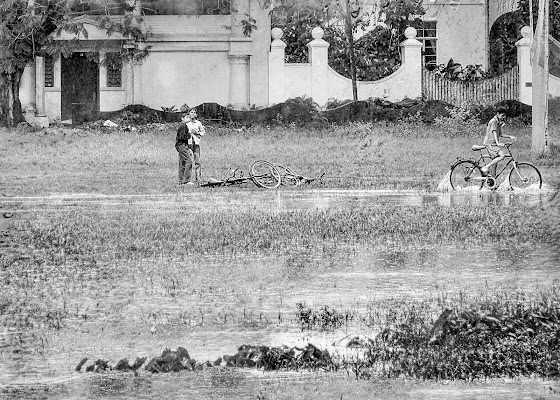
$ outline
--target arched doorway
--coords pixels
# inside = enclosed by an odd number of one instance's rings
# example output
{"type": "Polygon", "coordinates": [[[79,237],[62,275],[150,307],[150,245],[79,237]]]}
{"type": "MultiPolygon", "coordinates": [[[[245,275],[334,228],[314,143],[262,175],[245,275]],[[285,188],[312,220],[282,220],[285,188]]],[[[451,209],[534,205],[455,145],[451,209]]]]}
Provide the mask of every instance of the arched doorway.
{"type": "Polygon", "coordinates": [[[520,10],[506,13],[497,18],[491,28],[489,35],[489,66],[488,71],[490,75],[499,75],[509,70],[517,65],[517,51],[515,43],[521,36],[520,29],[526,25],[520,10]]]}

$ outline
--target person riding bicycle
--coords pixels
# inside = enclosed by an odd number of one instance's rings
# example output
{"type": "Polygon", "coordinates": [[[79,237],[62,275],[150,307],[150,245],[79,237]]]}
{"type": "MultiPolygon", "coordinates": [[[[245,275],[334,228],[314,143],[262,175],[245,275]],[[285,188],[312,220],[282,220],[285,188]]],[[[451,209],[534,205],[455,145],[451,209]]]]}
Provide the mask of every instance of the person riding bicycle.
{"type": "Polygon", "coordinates": [[[506,114],[506,107],[498,107],[495,116],[488,122],[485,137],[483,143],[492,159],[492,161],[482,168],[482,175],[487,176],[490,168],[504,159],[508,153],[508,149],[501,139],[508,138],[513,141],[517,138],[511,135],[506,135],[502,133],[502,128],[505,124],[506,114]]]}

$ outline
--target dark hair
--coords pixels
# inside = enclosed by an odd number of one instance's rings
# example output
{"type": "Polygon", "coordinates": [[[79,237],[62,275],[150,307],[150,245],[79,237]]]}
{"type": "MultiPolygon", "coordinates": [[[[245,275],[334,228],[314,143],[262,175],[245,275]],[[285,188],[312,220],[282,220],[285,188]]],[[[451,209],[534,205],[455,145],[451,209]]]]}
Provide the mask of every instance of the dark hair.
{"type": "Polygon", "coordinates": [[[506,108],[508,107],[502,106],[498,106],[496,109],[496,113],[505,114],[507,114],[508,109],[506,108]]]}

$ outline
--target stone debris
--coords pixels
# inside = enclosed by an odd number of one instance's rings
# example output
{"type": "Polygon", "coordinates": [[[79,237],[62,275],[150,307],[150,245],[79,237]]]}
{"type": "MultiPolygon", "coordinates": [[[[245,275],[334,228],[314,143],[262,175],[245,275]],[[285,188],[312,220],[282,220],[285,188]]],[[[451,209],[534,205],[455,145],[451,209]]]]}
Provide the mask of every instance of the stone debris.
{"type": "MultiPolygon", "coordinates": [[[[265,370],[275,370],[288,369],[292,370],[305,369],[315,370],[319,369],[328,370],[332,369],[332,359],[330,353],[326,350],[322,350],[312,344],[308,344],[304,347],[290,347],[286,346],[276,347],[245,345],[240,346],[234,355],[225,355],[213,361],[198,362],[190,357],[189,353],[184,347],[179,347],[175,350],[165,349],[161,355],[152,357],[144,367],[146,371],[153,373],[161,373],[178,372],[186,370],[191,371],[200,371],[215,367],[255,368],[265,370]]],[[[107,360],[97,359],[93,364],[86,366],[85,371],[97,373],[106,371],[133,372],[137,375],[137,371],[145,362],[147,357],[137,358],[131,366],[127,358],[121,359],[112,367],[107,360]]],[[[75,368],[76,372],[81,372],[82,368],[89,358],[84,357],[75,368]]]]}

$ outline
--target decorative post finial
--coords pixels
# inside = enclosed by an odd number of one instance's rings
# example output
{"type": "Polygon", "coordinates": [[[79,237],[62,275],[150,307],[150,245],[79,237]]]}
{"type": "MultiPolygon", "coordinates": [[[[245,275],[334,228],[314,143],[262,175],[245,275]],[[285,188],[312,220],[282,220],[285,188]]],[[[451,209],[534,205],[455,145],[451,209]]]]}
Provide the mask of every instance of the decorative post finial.
{"type": "Polygon", "coordinates": [[[282,38],[283,36],[283,31],[281,28],[277,27],[276,27],[271,30],[271,36],[273,40],[277,40],[282,38]]]}
{"type": "Polygon", "coordinates": [[[410,26],[405,29],[404,34],[407,39],[412,39],[416,38],[417,34],[417,30],[413,27],[410,27],[410,26]]]}
{"type": "Polygon", "coordinates": [[[313,39],[323,39],[324,35],[324,30],[320,27],[315,27],[311,32],[313,39]]]}

